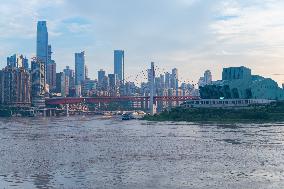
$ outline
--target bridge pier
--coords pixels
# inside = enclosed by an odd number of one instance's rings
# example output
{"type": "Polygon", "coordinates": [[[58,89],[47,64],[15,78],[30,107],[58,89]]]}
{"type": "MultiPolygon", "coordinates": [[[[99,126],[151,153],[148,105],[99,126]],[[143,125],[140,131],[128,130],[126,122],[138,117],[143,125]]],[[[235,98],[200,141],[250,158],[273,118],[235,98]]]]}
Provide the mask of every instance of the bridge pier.
{"type": "Polygon", "coordinates": [[[66,115],[68,118],[69,114],[69,104],[66,104],[66,115]]]}

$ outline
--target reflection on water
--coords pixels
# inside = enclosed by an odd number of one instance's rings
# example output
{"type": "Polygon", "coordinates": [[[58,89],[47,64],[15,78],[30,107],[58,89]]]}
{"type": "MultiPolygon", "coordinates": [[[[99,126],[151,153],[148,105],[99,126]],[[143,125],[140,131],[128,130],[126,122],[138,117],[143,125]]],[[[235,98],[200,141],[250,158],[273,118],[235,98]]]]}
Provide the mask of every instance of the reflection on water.
{"type": "Polygon", "coordinates": [[[284,186],[284,123],[270,124],[204,124],[163,122],[163,123],[140,121],[128,121],[124,122],[117,119],[102,119],[98,117],[78,117],[63,118],[0,118],[0,188],[266,188],[280,188],[284,186]]]}

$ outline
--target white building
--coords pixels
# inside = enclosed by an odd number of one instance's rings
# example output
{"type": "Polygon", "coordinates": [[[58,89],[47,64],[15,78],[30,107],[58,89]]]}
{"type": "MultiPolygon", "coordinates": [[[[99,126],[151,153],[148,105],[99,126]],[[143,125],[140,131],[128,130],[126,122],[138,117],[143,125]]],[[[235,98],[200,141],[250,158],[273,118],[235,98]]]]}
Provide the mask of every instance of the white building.
{"type": "Polygon", "coordinates": [[[275,102],[274,100],[260,99],[200,99],[198,100],[190,100],[185,102],[181,104],[181,107],[186,108],[231,108],[246,107],[254,105],[267,105],[273,103],[271,102],[275,102]]]}

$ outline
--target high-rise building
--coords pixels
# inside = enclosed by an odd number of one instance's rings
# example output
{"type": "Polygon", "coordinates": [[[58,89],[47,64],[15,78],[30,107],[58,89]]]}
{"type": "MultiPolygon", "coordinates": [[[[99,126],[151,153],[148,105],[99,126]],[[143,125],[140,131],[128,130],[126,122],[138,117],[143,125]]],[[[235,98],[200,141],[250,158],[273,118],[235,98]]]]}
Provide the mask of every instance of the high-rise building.
{"type": "Polygon", "coordinates": [[[160,83],[161,81],[160,85],[161,83],[161,88],[164,89],[165,87],[165,75],[161,74],[160,75],[160,83]]]}
{"type": "Polygon", "coordinates": [[[37,37],[36,52],[36,56],[38,60],[40,60],[46,67],[46,65],[48,62],[48,33],[47,28],[46,21],[39,21],[37,24],[37,37]]]}
{"type": "Polygon", "coordinates": [[[15,54],[9,57],[7,57],[7,65],[8,67],[17,68],[21,68],[23,67],[28,70],[28,59],[22,55],[19,55],[15,54]]]}
{"type": "Polygon", "coordinates": [[[182,96],[192,96],[190,95],[194,96],[192,94],[194,90],[194,86],[192,84],[188,83],[182,83],[181,86],[182,96]]]}
{"type": "Polygon", "coordinates": [[[69,90],[74,89],[75,89],[75,74],[73,69],[69,69],[71,68],[68,66],[66,66],[66,67],[63,71],[65,75],[69,77],[69,90]]]}
{"type": "Polygon", "coordinates": [[[56,91],[61,94],[62,97],[67,97],[69,94],[69,77],[67,76],[62,72],[58,73],[56,73],[56,91]]]}
{"type": "Polygon", "coordinates": [[[104,91],[108,91],[109,89],[109,80],[108,76],[104,76],[102,83],[101,89],[104,91]]]}
{"type": "Polygon", "coordinates": [[[82,81],[84,81],[86,76],[85,73],[85,53],[84,51],[80,53],[75,53],[75,83],[76,85],[80,85],[82,81]]]}
{"type": "Polygon", "coordinates": [[[25,58],[27,57],[23,58],[23,65],[24,69],[29,70],[29,62],[27,58],[25,58]]]}
{"type": "Polygon", "coordinates": [[[41,108],[41,107],[45,107],[45,101],[44,97],[45,93],[45,64],[41,61],[39,61],[35,59],[31,63],[31,92],[32,102],[33,106],[41,108]]]}
{"type": "Polygon", "coordinates": [[[148,83],[150,86],[151,81],[151,77],[152,79],[151,74],[152,74],[151,69],[147,69],[147,75],[148,73],[147,78],[148,83]]]}
{"type": "Polygon", "coordinates": [[[94,93],[93,92],[96,88],[96,84],[98,83],[94,80],[87,79],[83,81],[81,85],[82,89],[81,88],[82,92],[82,95],[85,96],[90,96],[94,93]]]}
{"type": "Polygon", "coordinates": [[[54,91],[54,90],[56,86],[56,64],[57,63],[53,62],[48,64],[47,65],[46,69],[47,68],[46,74],[48,75],[46,75],[47,83],[49,86],[50,91],[54,91]]]}
{"type": "Polygon", "coordinates": [[[48,61],[46,65],[46,82],[49,86],[50,91],[54,91],[56,86],[56,64],[54,60],[52,60],[52,50],[51,45],[48,45],[48,61]]]}
{"type": "Polygon", "coordinates": [[[61,93],[61,91],[62,85],[61,87],[62,83],[62,78],[63,74],[61,71],[60,73],[56,73],[56,93],[61,93]]]}
{"type": "Polygon", "coordinates": [[[114,53],[114,74],[117,74],[119,80],[123,83],[124,83],[124,71],[125,67],[124,62],[124,51],[122,50],[115,50],[114,53]]]}
{"type": "Polygon", "coordinates": [[[170,77],[171,79],[171,74],[167,72],[165,74],[165,88],[170,88],[170,79],[171,81],[170,77]]]}
{"type": "Polygon", "coordinates": [[[162,74],[160,74],[160,76],[155,78],[155,84],[156,90],[160,90],[165,88],[165,76],[162,74]]]}
{"type": "Polygon", "coordinates": [[[201,76],[198,82],[198,86],[201,87],[205,86],[206,85],[210,85],[212,82],[212,75],[210,70],[206,70],[204,73],[204,75],[202,78],[201,76]]]}
{"type": "Polygon", "coordinates": [[[81,85],[75,85],[75,96],[77,97],[81,97],[82,93],[82,90],[81,85]]]}
{"type": "Polygon", "coordinates": [[[178,75],[178,71],[175,67],[173,70],[172,68],[171,81],[171,88],[176,89],[174,90],[178,89],[179,84],[178,75]]]}
{"type": "Polygon", "coordinates": [[[85,66],[85,80],[89,79],[88,75],[89,73],[88,72],[88,68],[86,64],[85,66]]]}
{"type": "Polygon", "coordinates": [[[200,77],[198,81],[198,86],[201,87],[205,86],[204,77],[200,77]]]}
{"type": "Polygon", "coordinates": [[[118,94],[118,78],[117,74],[108,74],[109,82],[110,95],[113,96],[117,96],[118,94]]]}
{"type": "Polygon", "coordinates": [[[31,104],[30,83],[31,85],[30,79],[30,75],[29,71],[23,68],[24,67],[18,68],[8,66],[1,71],[0,72],[0,103],[3,104],[11,106],[18,106],[16,107],[25,106],[30,106],[31,104]]]}
{"type": "Polygon", "coordinates": [[[62,81],[61,87],[62,85],[61,90],[61,94],[64,98],[65,97],[69,96],[69,77],[67,76],[63,73],[63,77],[60,79],[62,79],[61,83],[62,81]]]}
{"type": "Polygon", "coordinates": [[[210,70],[206,70],[204,74],[204,82],[207,84],[211,84],[212,80],[212,75],[210,70]]]}
{"type": "Polygon", "coordinates": [[[61,93],[62,86],[62,82],[63,74],[61,71],[60,73],[56,73],[56,91],[57,93],[61,93]]]}
{"type": "Polygon", "coordinates": [[[103,81],[105,76],[106,76],[106,72],[104,70],[100,69],[98,72],[98,85],[101,86],[102,86],[103,81]]]}
{"type": "Polygon", "coordinates": [[[161,85],[161,78],[160,77],[156,77],[155,80],[155,89],[156,91],[162,88],[161,85]]]}
{"type": "Polygon", "coordinates": [[[18,67],[17,60],[17,55],[15,54],[9,57],[7,57],[7,66],[10,67],[18,67]]]}
{"type": "Polygon", "coordinates": [[[52,59],[52,52],[53,54],[52,49],[51,45],[48,45],[48,59],[47,63],[51,63],[52,59]]]}
{"type": "MultiPolygon", "coordinates": [[[[126,82],[125,85],[125,95],[128,96],[133,96],[137,95],[138,91],[138,87],[136,86],[134,82],[126,82]]],[[[143,83],[142,85],[144,85],[143,83]]]]}

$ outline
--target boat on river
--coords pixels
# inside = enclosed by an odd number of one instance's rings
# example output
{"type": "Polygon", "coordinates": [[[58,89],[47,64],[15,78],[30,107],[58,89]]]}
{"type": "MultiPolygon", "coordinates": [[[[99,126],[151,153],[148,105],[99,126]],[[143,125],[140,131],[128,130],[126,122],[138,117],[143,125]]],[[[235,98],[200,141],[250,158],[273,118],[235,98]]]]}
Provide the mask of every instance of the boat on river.
{"type": "Polygon", "coordinates": [[[128,120],[139,119],[144,118],[142,117],[146,115],[146,113],[142,111],[134,111],[132,112],[126,112],[122,114],[122,120],[128,120]]]}

